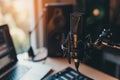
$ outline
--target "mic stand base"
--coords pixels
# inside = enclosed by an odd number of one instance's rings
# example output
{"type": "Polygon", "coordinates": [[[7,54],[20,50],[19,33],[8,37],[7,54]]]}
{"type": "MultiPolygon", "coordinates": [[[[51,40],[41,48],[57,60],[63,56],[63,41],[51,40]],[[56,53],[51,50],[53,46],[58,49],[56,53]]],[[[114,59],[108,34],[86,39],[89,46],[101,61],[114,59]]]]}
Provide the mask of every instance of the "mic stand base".
{"type": "Polygon", "coordinates": [[[41,48],[37,50],[36,51],[34,54],[34,52],[32,47],[31,45],[28,51],[29,60],[34,61],[32,62],[37,62],[45,60],[47,57],[47,52],[46,48],[41,48]],[[35,54],[36,52],[37,54],[35,56],[35,54]]]}

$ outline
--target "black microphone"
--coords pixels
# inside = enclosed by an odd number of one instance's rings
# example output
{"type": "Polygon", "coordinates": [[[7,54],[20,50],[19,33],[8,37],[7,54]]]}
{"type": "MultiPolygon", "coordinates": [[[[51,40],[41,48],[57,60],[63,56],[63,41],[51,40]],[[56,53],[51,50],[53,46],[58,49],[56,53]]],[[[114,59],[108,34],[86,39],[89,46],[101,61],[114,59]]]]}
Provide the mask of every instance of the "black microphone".
{"type": "MultiPolygon", "coordinates": [[[[78,46],[79,40],[78,39],[79,35],[78,37],[79,31],[79,29],[78,30],[79,24],[81,21],[80,22],[82,14],[80,13],[72,13],[74,14],[70,14],[70,52],[72,56],[72,57],[74,60],[75,66],[78,72],[78,68],[80,63],[80,58],[79,60],[80,56],[79,58],[80,54],[84,54],[82,53],[80,53],[78,46]]],[[[81,27],[83,26],[79,26],[81,27]]],[[[80,28],[81,29],[83,28],[80,28]]]]}
{"type": "Polygon", "coordinates": [[[78,72],[78,69],[80,62],[83,58],[84,50],[84,43],[82,42],[83,30],[83,24],[82,19],[83,13],[77,13],[79,12],[70,14],[70,30],[67,36],[67,37],[62,44],[61,47],[63,51],[65,56],[67,56],[69,64],[70,62],[71,64],[71,58],[73,58],[74,59],[75,67],[77,70],[78,72]],[[80,36],[80,40],[79,38],[80,36]]]}

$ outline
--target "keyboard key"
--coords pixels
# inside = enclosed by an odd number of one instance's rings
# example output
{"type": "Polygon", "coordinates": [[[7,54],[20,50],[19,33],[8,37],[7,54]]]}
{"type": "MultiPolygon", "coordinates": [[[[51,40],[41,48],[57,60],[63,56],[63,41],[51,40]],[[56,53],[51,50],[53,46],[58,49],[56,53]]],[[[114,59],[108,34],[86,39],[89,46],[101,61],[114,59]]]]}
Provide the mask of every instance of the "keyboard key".
{"type": "Polygon", "coordinates": [[[83,76],[79,76],[78,79],[81,80],[83,79],[83,76]]]}
{"type": "Polygon", "coordinates": [[[59,77],[64,80],[70,80],[64,76],[59,77]]]}
{"type": "Polygon", "coordinates": [[[71,71],[69,72],[75,76],[78,76],[79,74],[73,71],[71,71]]]}
{"type": "Polygon", "coordinates": [[[74,79],[74,76],[73,76],[68,73],[64,74],[71,79],[74,79]]]}

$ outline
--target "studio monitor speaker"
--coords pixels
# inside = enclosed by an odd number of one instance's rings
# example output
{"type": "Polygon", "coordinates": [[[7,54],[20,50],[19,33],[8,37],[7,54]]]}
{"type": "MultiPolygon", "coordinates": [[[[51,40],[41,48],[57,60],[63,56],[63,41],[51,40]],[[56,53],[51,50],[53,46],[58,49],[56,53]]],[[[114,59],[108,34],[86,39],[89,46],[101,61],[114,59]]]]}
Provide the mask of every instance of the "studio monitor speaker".
{"type": "Polygon", "coordinates": [[[93,39],[93,41],[97,38],[99,34],[103,29],[103,27],[105,27],[108,23],[109,25],[109,0],[76,0],[77,2],[78,7],[79,11],[81,11],[85,12],[85,20],[86,18],[85,24],[86,30],[86,34],[90,33],[93,39]]]}
{"type": "Polygon", "coordinates": [[[48,56],[54,56],[52,57],[56,56],[54,57],[58,56],[62,56],[63,55],[62,53],[61,44],[63,43],[64,39],[64,38],[68,33],[70,29],[70,13],[72,12],[73,8],[72,4],[64,3],[50,3],[46,4],[46,32],[47,38],[46,37],[47,41],[46,45],[47,43],[48,52],[48,56]]]}

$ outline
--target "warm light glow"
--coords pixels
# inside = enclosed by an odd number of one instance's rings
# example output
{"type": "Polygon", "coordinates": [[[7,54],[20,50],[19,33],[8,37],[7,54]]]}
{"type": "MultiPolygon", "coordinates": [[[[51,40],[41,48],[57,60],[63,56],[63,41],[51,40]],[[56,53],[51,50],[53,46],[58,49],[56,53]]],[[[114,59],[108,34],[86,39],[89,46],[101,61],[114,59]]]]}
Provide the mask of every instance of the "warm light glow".
{"type": "Polygon", "coordinates": [[[13,4],[15,10],[18,11],[18,12],[23,10],[25,5],[24,3],[18,0],[19,1],[14,1],[13,4]]]}
{"type": "Polygon", "coordinates": [[[21,29],[17,28],[11,28],[10,32],[12,36],[13,36],[17,38],[18,36],[19,42],[24,43],[26,40],[26,35],[25,34],[21,29]]]}
{"type": "Polygon", "coordinates": [[[15,15],[15,20],[17,24],[18,26],[19,24],[19,27],[25,30],[26,33],[29,29],[28,27],[30,19],[30,18],[29,14],[30,15],[28,11],[28,5],[30,4],[26,5],[28,3],[27,0],[21,1],[22,0],[17,0],[15,1],[14,1],[13,5],[15,13],[14,17],[15,15]],[[23,26],[21,26],[22,23],[23,26]]]}
{"type": "Polygon", "coordinates": [[[93,12],[94,17],[95,16],[99,16],[100,14],[100,9],[94,9],[93,12]]]}
{"type": "Polygon", "coordinates": [[[13,40],[17,53],[19,53],[27,50],[27,49],[29,45],[29,40],[28,33],[30,25],[31,15],[29,15],[33,12],[31,8],[31,12],[29,9],[30,6],[32,6],[34,5],[29,3],[33,0],[0,0],[0,24],[8,24],[13,40]]]}

